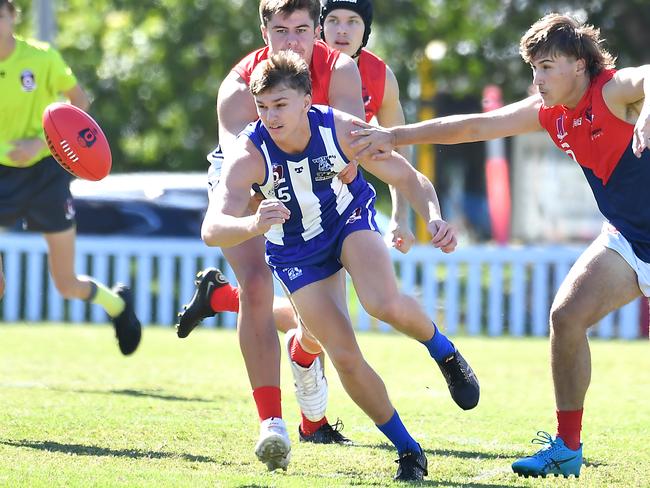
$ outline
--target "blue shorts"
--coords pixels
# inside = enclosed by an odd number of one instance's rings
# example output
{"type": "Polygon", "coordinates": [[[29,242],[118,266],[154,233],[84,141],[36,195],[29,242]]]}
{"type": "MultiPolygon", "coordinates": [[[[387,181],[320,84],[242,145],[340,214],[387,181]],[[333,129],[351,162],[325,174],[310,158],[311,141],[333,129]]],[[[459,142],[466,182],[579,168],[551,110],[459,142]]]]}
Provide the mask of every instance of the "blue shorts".
{"type": "Polygon", "coordinates": [[[45,233],[65,231],[75,225],[73,201],[69,187],[72,176],[59,165],[53,157],[49,156],[27,168],[19,168],[0,165],[0,227],[11,227],[20,221],[26,230],[45,233]]]}
{"type": "Polygon", "coordinates": [[[324,250],[322,254],[322,261],[301,265],[297,259],[297,265],[289,267],[269,265],[274,275],[284,286],[288,292],[292,293],[309,284],[325,279],[339,271],[343,267],[340,260],[343,243],[346,237],[354,232],[364,230],[371,230],[379,233],[374,217],[376,212],[373,206],[367,207],[358,207],[353,210],[335,241],[336,245],[324,250]]]}

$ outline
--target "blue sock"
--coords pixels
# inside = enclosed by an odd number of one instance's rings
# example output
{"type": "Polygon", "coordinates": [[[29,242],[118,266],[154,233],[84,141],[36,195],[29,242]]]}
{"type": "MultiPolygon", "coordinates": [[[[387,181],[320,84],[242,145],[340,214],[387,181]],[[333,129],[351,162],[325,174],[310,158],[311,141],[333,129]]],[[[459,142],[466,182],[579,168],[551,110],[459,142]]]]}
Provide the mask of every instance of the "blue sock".
{"type": "Polygon", "coordinates": [[[456,350],[453,344],[445,335],[441,333],[434,323],[435,333],[433,337],[427,341],[421,341],[427,348],[431,357],[438,361],[440,361],[451,354],[456,350]]]}
{"type": "Polygon", "coordinates": [[[407,451],[421,452],[421,449],[419,445],[410,435],[403,424],[396,410],[389,421],[382,425],[376,425],[379,429],[396,447],[400,456],[407,451]]]}

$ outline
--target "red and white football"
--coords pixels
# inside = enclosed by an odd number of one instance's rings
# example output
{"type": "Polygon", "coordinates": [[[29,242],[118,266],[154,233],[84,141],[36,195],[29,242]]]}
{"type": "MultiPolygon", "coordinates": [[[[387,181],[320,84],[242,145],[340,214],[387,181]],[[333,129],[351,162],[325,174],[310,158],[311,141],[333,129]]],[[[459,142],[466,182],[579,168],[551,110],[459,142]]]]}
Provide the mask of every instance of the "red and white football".
{"type": "Polygon", "coordinates": [[[47,106],[44,112],[42,121],[45,135],[50,151],[59,164],[76,177],[87,180],[96,181],[103,179],[110,172],[112,161],[110,146],[102,130],[93,118],[84,111],[74,105],[56,102],[47,106]]]}

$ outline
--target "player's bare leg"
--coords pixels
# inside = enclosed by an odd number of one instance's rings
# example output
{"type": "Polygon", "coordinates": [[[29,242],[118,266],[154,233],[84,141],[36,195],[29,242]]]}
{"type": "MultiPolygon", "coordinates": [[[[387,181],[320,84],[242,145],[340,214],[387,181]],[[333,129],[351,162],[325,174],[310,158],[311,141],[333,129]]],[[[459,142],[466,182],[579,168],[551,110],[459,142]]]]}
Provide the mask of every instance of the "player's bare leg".
{"type": "Polygon", "coordinates": [[[396,329],[417,340],[426,346],[429,353],[435,360],[444,376],[453,400],[462,408],[466,410],[473,408],[478,404],[480,393],[478,381],[472,369],[455,347],[434,325],[417,300],[399,292],[392,261],[385,245],[378,233],[366,230],[351,233],[345,238],[342,249],[341,260],[351,277],[361,304],[370,315],[391,325],[396,329]]]}
{"type": "MultiPolygon", "coordinates": [[[[289,330],[285,335],[285,345],[289,362],[294,380],[295,393],[301,412],[301,421],[298,431],[300,441],[322,444],[340,444],[349,445],[353,442],[342,434],[343,422],[338,419],[333,425],[329,423],[326,414],[328,399],[328,385],[324,370],[324,351],[317,339],[299,322],[297,309],[293,315],[298,323],[297,327],[289,330]]],[[[336,274],[340,281],[340,302],[345,304],[345,273],[342,269],[336,274]]],[[[290,299],[288,304],[293,305],[290,299]]]]}
{"type": "Polygon", "coordinates": [[[581,256],[571,269],[561,286],[553,302],[550,319],[551,337],[551,358],[557,410],[577,410],[583,408],[584,400],[591,379],[591,362],[587,334],[588,329],[612,311],[618,309],[641,295],[636,274],[618,253],[595,242],[581,256]]]}
{"type": "Polygon", "coordinates": [[[260,422],[260,437],[254,451],[260,461],[266,464],[269,469],[286,469],[290,458],[290,442],[282,416],[280,392],[280,345],[272,314],[273,300],[273,285],[271,272],[264,260],[264,237],[257,237],[234,247],[222,250],[237,278],[239,285],[238,337],[257,409],[260,422]]]}
{"type": "Polygon", "coordinates": [[[538,442],[546,446],[533,455],[519,459],[512,466],[514,472],[522,476],[544,477],[549,474],[579,477],[582,461],[582,444],[580,438],[584,401],[591,379],[591,357],[587,334],[588,329],[608,314],[633,300],[641,295],[636,274],[620,254],[595,241],[580,257],[571,269],[560,287],[552,306],[550,316],[551,362],[556,402],[557,430],[555,438],[542,431],[538,442]]]}
{"type": "Polygon", "coordinates": [[[340,290],[339,276],[336,274],[325,279],[306,286],[293,293],[292,298],[306,327],[326,350],[340,377],[346,391],[359,407],[377,424],[382,424],[388,421],[395,410],[390,402],[384,383],[363,358],[350,323],[346,303],[340,290]]]}
{"type": "Polygon", "coordinates": [[[347,310],[347,303],[344,290],[340,285],[340,277],[336,275],[306,286],[293,293],[292,297],[306,328],[324,347],[336,368],[345,390],[353,400],[372,420],[378,428],[395,446],[398,452],[400,465],[399,476],[404,466],[418,467],[413,471],[409,470],[409,476],[416,476],[420,479],[427,474],[427,459],[419,444],[410,435],[390,401],[383,381],[364,359],[357,343],[347,310]]]}
{"type": "Polygon", "coordinates": [[[121,352],[126,355],[133,353],[138,346],[141,338],[141,325],[134,312],[132,295],[130,289],[124,285],[118,285],[112,290],[89,277],[81,277],[76,275],[74,266],[75,258],[75,246],[76,232],[74,227],[63,231],[44,234],[48,247],[48,258],[50,273],[57,289],[64,298],[70,299],[74,298],[93,302],[101,306],[112,319],[121,352]]]}

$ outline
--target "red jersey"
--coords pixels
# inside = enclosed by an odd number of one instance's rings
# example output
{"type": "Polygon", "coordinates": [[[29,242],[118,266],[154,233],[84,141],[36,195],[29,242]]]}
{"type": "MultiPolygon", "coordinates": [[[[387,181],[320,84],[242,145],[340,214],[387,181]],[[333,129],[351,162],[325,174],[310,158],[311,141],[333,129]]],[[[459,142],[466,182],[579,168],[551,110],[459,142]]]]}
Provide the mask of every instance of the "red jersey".
{"type": "MultiPolygon", "coordinates": [[[[312,104],[329,105],[329,89],[332,72],[340,54],[339,50],[333,50],[324,42],[318,40],[314,43],[314,47],[310,65],[310,69],[312,85],[312,104]]],[[[250,77],[253,70],[260,62],[268,58],[269,47],[268,46],[251,53],[241,60],[232,70],[238,74],[248,85],[250,82],[250,77]]]]}
{"type": "Polygon", "coordinates": [[[548,132],[555,144],[580,165],[591,187],[600,210],[630,243],[639,258],[650,263],[650,191],[650,150],[645,150],[639,160],[632,151],[632,141],[634,125],[620,119],[610,112],[602,96],[602,88],[615,74],[616,70],[604,70],[591,81],[587,90],[575,108],[571,109],[561,105],[551,107],[541,106],[539,113],[540,123],[548,132]]]}
{"type": "Polygon", "coordinates": [[[360,72],[362,84],[362,94],[364,105],[366,122],[369,122],[378,112],[383,102],[386,78],[386,63],[379,57],[364,48],[359,55],[358,66],[360,72]]]}

